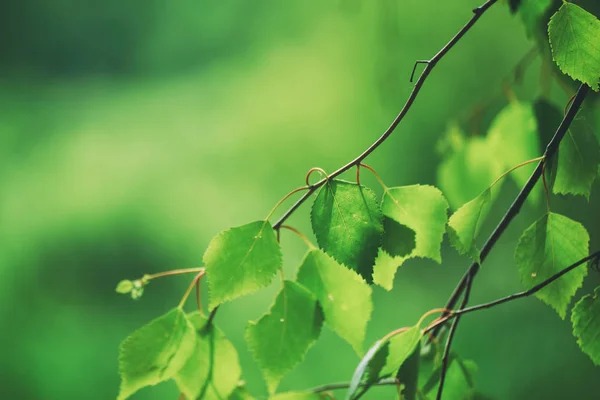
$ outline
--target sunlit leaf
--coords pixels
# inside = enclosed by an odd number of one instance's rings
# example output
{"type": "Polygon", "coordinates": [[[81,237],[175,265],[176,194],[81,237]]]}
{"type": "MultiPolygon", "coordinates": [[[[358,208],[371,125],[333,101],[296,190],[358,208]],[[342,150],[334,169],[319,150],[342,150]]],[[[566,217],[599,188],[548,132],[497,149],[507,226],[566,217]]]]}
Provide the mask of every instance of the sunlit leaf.
{"type": "Polygon", "coordinates": [[[154,320],[136,331],[123,341],[120,347],[119,362],[119,367],[122,380],[118,400],[124,400],[143,387],[160,383],[173,377],[185,364],[196,346],[196,340],[194,328],[183,312],[179,309],[175,309],[154,320]]]}
{"type": "Polygon", "coordinates": [[[269,312],[256,322],[250,322],[246,330],[246,341],[249,348],[264,374],[269,393],[273,393],[282,377],[300,363],[308,350],[318,338],[323,320],[323,314],[314,296],[305,288],[296,283],[289,281],[285,281],[284,287],[278,295],[269,312]]]}
{"type": "Polygon", "coordinates": [[[254,292],[260,288],[268,285],[282,264],[282,259],[280,247],[273,229],[268,221],[257,221],[241,226],[232,228],[217,235],[210,243],[203,257],[210,290],[210,308],[214,308],[221,303],[254,292]]]}
{"type": "Polygon", "coordinates": [[[595,289],[594,293],[583,296],[575,305],[572,310],[571,319],[573,327],[573,335],[577,338],[577,342],[584,353],[590,357],[595,365],[600,365],[600,286],[595,289]]]}
{"type": "MultiPolygon", "coordinates": [[[[384,215],[409,228],[415,232],[415,239],[416,245],[409,257],[423,257],[432,259],[441,263],[441,245],[447,220],[448,203],[440,191],[433,186],[421,185],[388,188],[383,196],[382,209],[384,215]]],[[[407,240],[413,240],[409,235],[407,240]]]]}
{"type": "Polygon", "coordinates": [[[237,352],[233,346],[220,331],[213,324],[206,326],[207,319],[198,312],[188,316],[196,331],[196,345],[185,365],[174,377],[180,391],[186,395],[187,399],[210,400],[219,400],[228,397],[235,389],[241,374],[237,352]]]}
{"type": "Polygon", "coordinates": [[[489,210],[491,202],[491,191],[488,189],[474,199],[464,205],[455,212],[450,218],[448,224],[450,241],[460,254],[467,254],[479,263],[480,260],[479,250],[476,245],[476,238],[480,228],[489,210]]]}
{"type": "Polygon", "coordinates": [[[393,289],[394,277],[397,270],[409,257],[394,257],[388,254],[387,252],[380,248],[375,263],[373,277],[373,282],[389,291],[393,289]]]}
{"type": "Polygon", "coordinates": [[[598,91],[600,78],[600,47],[597,42],[600,35],[600,21],[592,14],[573,3],[564,2],[558,11],[551,17],[548,27],[548,32],[554,60],[563,73],[590,86],[593,90],[598,91]]]}
{"type": "MultiPolygon", "coordinates": [[[[518,267],[521,280],[526,288],[530,288],[552,276],[588,255],[589,236],[583,225],[559,214],[549,213],[528,228],[519,239],[515,252],[515,259],[518,267]]],[[[572,271],[535,293],[537,297],[557,311],[561,318],[565,317],[568,304],[577,290],[582,284],[584,278],[587,274],[587,268],[581,267],[572,271]]]]}
{"type": "Polygon", "coordinates": [[[358,272],[368,283],[372,281],[373,266],[381,240],[383,230],[382,217],[376,196],[372,190],[354,183],[338,180],[329,180],[320,190],[312,208],[311,215],[312,226],[319,246],[323,249],[340,263],[358,272]]]}
{"type": "Polygon", "coordinates": [[[297,281],[314,294],[322,307],[326,324],[332,328],[338,335],[351,344],[357,353],[362,353],[367,324],[372,311],[371,288],[357,273],[344,267],[320,250],[315,249],[308,252],[303,261],[298,271],[297,281]]]}
{"type": "MultiPolygon", "coordinates": [[[[456,209],[475,197],[490,186],[495,179],[505,171],[504,163],[497,156],[491,143],[486,139],[479,137],[472,137],[467,140],[462,148],[445,159],[438,168],[438,182],[451,207],[456,209]]],[[[497,188],[501,185],[499,181],[497,188]]]]}
{"type": "Polygon", "coordinates": [[[402,365],[412,354],[418,345],[422,337],[421,328],[417,325],[415,325],[389,339],[389,354],[386,360],[386,364],[383,369],[382,367],[381,376],[395,376],[402,365]]]}
{"type": "MultiPolygon", "coordinates": [[[[489,129],[488,139],[493,150],[493,157],[501,162],[505,171],[520,164],[541,156],[537,122],[532,105],[528,103],[522,103],[514,101],[507,106],[496,116],[489,129]]],[[[535,168],[535,164],[530,164],[519,168],[510,174],[519,187],[523,187],[535,168]]],[[[541,188],[532,191],[528,199],[534,203],[538,202],[542,195],[541,188]]]]}
{"type": "Polygon", "coordinates": [[[238,385],[234,390],[229,396],[226,400],[255,400],[255,399],[247,390],[243,385],[238,385]]]}
{"type": "Polygon", "coordinates": [[[596,178],[600,161],[600,146],[596,136],[586,120],[582,119],[576,119],[560,144],[558,156],[557,174],[553,187],[554,193],[567,194],[582,195],[589,199],[593,182],[596,178]]]}
{"type": "Polygon", "coordinates": [[[310,392],[285,392],[287,393],[282,393],[269,397],[269,400],[322,400],[321,394],[310,392]]]}

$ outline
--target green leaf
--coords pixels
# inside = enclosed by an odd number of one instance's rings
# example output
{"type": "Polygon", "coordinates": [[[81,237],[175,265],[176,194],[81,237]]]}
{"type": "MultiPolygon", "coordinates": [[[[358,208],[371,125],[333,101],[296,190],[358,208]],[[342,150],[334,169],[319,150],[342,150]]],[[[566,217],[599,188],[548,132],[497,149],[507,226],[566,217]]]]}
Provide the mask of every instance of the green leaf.
{"type": "Polygon", "coordinates": [[[134,288],[134,283],[130,280],[123,280],[118,283],[118,284],[116,288],[116,292],[122,294],[127,294],[131,292],[134,288]]]}
{"type": "Polygon", "coordinates": [[[533,37],[538,28],[545,14],[552,4],[552,0],[523,0],[519,10],[520,17],[525,27],[528,37],[533,37]]]}
{"type": "Polygon", "coordinates": [[[406,361],[401,366],[396,376],[399,385],[403,387],[402,394],[402,400],[415,400],[417,397],[420,362],[421,357],[420,353],[421,347],[419,342],[416,347],[406,361]]]}
{"type": "Polygon", "coordinates": [[[394,257],[388,254],[387,252],[380,248],[375,263],[373,277],[373,282],[389,291],[393,288],[394,277],[397,270],[408,258],[406,257],[394,257]]]}
{"type": "Polygon", "coordinates": [[[582,119],[577,119],[573,123],[570,129],[561,142],[559,148],[557,173],[553,188],[554,193],[581,195],[585,196],[589,201],[592,185],[597,175],[598,169],[600,165],[600,147],[597,137],[586,121],[582,119]]]}
{"type": "Polygon", "coordinates": [[[384,368],[382,368],[381,375],[383,377],[390,375],[396,375],[403,364],[411,355],[418,345],[422,337],[422,335],[419,324],[412,327],[392,337],[389,341],[389,354],[386,360],[386,364],[384,368]]]}
{"type": "Polygon", "coordinates": [[[124,400],[145,386],[154,385],[172,378],[184,365],[193,351],[196,344],[194,329],[181,309],[177,308],[158,318],[136,331],[121,343],[119,358],[119,367],[122,380],[118,400],[124,400]]]}
{"type": "Polygon", "coordinates": [[[312,227],[317,239],[318,245],[340,263],[358,272],[368,283],[372,281],[373,266],[381,240],[383,230],[382,217],[377,201],[376,196],[372,190],[354,183],[338,180],[331,180],[322,186],[312,207],[311,216],[312,227]]]}
{"type": "Polygon", "coordinates": [[[384,231],[381,248],[393,257],[406,257],[416,248],[416,235],[415,231],[406,226],[400,224],[394,220],[388,217],[384,217],[383,221],[384,231]]]}
{"type": "Polygon", "coordinates": [[[321,400],[322,398],[319,393],[307,392],[288,392],[284,393],[277,394],[269,398],[269,400],[321,400]]]}
{"type": "Polygon", "coordinates": [[[587,354],[592,360],[595,365],[600,365],[600,286],[595,289],[593,296],[589,294],[580,299],[575,305],[572,310],[571,319],[573,327],[573,335],[577,338],[577,342],[583,352],[587,354]]]}
{"type": "Polygon", "coordinates": [[[346,400],[350,400],[354,398],[357,391],[363,382],[369,387],[381,377],[381,369],[385,366],[385,362],[389,353],[389,342],[380,340],[371,347],[363,357],[357,366],[353,374],[346,396],[346,400]]]}
{"type": "Polygon", "coordinates": [[[246,330],[246,340],[249,349],[262,370],[270,393],[274,392],[283,376],[301,362],[308,350],[318,338],[323,320],[323,314],[316,300],[308,290],[296,283],[285,280],[284,287],[278,295],[269,312],[256,322],[250,322],[246,330]]]}
{"type": "Polygon", "coordinates": [[[221,331],[215,328],[213,324],[206,326],[207,319],[199,313],[195,313],[188,316],[196,331],[196,346],[183,368],[173,377],[179,389],[188,399],[219,400],[228,397],[236,387],[241,374],[237,352],[221,331]]]}
{"type": "MultiPolygon", "coordinates": [[[[476,398],[475,393],[475,375],[478,369],[476,363],[471,360],[463,360],[452,353],[450,353],[444,388],[444,397],[451,399],[472,399],[476,398]]],[[[441,371],[441,366],[437,366],[426,379],[420,382],[422,395],[426,395],[430,393],[437,393],[439,387],[439,383],[441,371]]],[[[422,373],[421,378],[425,377],[422,373]]]]}
{"type": "Polygon", "coordinates": [[[409,228],[415,232],[416,246],[408,257],[426,257],[441,263],[441,245],[446,225],[448,204],[441,192],[433,186],[421,185],[410,185],[412,186],[396,187],[386,189],[382,203],[382,210],[384,215],[409,228]]]}
{"type": "MultiPolygon", "coordinates": [[[[502,174],[505,168],[503,162],[497,158],[493,147],[489,140],[479,137],[471,137],[465,144],[463,148],[446,158],[439,166],[437,179],[440,187],[452,208],[456,209],[474,198],[490,186],[495,179],[502,174]]],[[[496,186],[501,185],[500,181],[496,186]]]]}
{"type": "Polygon", "coordinates": [[[575,4],[565,2],[551,18],[548,27],[548,32],[554,60],[562,72],[577,80],[585,83],[595,91],[599,91],[600,71],[600,47],[597,42],[600,35],[600,21],[594,16],[575,4]]]}
{"type": "Polygon", "coordinates": [[[217,235],[210,243],[203,257],[210,290],[210,301],[209,308],[213,308],[222,303],[253,292],[268,285],[282,264],[282,259],[280,247],[271,225],[268,221],[257,221],[241,226],[232,228],[217,235]]]}
{"type": "Polygon", "coordinates": [[[230,400],[255,400],[255,399],[247,390],[243,385],[238,385],[235,389],[227,399],[230,400]]]}
{"type": "Polygon", "coordinates": [[[373,308],[371,298],[372,288],[356,273],[339,264],[332,258],[320,250],[315,249],[308,252],[298,270],[297,281],[313,293],[321,305],[326,323],[341,337],[351,345],[357,353],[362,353],[367,324],[373,308]]]}
{"type": "MultiPolygon", "coordinates": [[[[519,239],[515,252],[515,259],[518,267],[521,280],[527,289],[538,284],[588,255],[589,236],[583,225],[559,214],[549,213],[528,228],[519,239]]],[[[584,278],[587,274],[586,268],[577,268],[534,294],[534,295],[556,310],[560,317],[564,319],[568,305],[573,295],[582,284],[584,278]]]]}
{"type": "MultiPolygon", "coordinates": [[[[540,155],[540,147],[537,122],[534,110],[530,103],[521,103],[515,101],[506,106],[495,118],[490,127],[488,138],[493,150],[493,157],[500,161],[506,170],[526,161],[536,158],[540,155]]],[[[510,174],[520,188],[524,186],[535,168],[535,164],[530,164],[519,168],[510,174]]],[[[542,193],[539,189],[532,191],[528,199],[535,204],[539,203],[542,193]]]]}
{"type": "Polygon", "coordinates": [[[457,249],[460,254],[467,254],[471,256],[474,261],[480,262],[480,254],[475,241],[480,228],[490,208],[491,202],[491,191],[488,189],[474,199],[464,205],[455,212],[450,218],[448,224],[449,238],[452,245],[457,249]]]}

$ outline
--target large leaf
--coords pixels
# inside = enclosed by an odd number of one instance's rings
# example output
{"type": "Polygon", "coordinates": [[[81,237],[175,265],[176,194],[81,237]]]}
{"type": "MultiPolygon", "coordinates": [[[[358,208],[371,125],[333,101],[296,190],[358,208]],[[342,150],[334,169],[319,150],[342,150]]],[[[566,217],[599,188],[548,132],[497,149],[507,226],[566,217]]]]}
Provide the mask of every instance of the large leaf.
{"type": "Polygon", "coordinates": [[[450,241],[460,254],[469,254],[475,261],[480,262],[480,255],[475,240],[482,224],[489,211],[491,200],[491,191],[488,189],[474,199],[464,205],[455,212],[450,218],[448,224],[450,241]]]}
{"type": "Polygon", "coordinates": [[[592,185],[597,175],[598,169],[600,165],[600,146],[597,138],[587,120],[581,119],[576,119],[573,123],[571,128],[567,133],[561,142],[559,148],[557,173],[553,188],[555,193],[566,194],[583,195],[589,200],[592,185]]]}
{"type": "Polygon", "coordinates": [[[474,198],[484,190],[488,188],[497,177],[501,175],[505,168],[504,163],[499,160],[489,140],[479,137],[473,137],[468,140],[461,149],[451,155],[441,163],[438,169],[438,182],[451,207],[456,209],[474,198]]]}
{"type": "MultiPolygon", "coordinates": [[[[538,284],[588,255],[589,236],[583,225],[559,214],[549,213],[528,228],[519,239],[515,252],[515,259],[518,267],[521,280],[527,289],[538,284]]],[[[587,268],[577,268],[535,293],[535,296],[555,309],[561,318],[565,317],[568,304],[577,290],[582,284],[584,278],[587,274],[587,268]]]]}
{"type": "Polygon", "coordinates": [[[283,376],[301,362],[308,350],[318,338],[323,320],[323,314],[316,300],[308,290],[296,283],[289,281],[285,281],[284,286],[267,314],[256,322],[250,322],[246,330],[246,341],[250,350],[263,372],[270,393],[274,392],[279,382],[283,376]]]}
{"type": "Polygon", "coordinates": [[[351,344],[357,353],[362,352],[367,323],[369,319],[373,308],[371,298],[372,291],[369,285],[356,273],[339,264],[332,258],[320,250],[315,249],[308,252],[303,261],[298,271],[297,281],[311,291],[317,298],[323,310],[325,321],[338,335],[351,344]]]}
{"type": "MultiPolygon", "coordinates": [[[[540,147],[537,122],[534,110],[531,104],[517,102],[515,101],[506,106],[495,118],[490,127],[488,135],[488,139],[493,150],[493,156],[502,163],[504,169],[508,169],[524,162],[540,156],[540,147]]],[[[519,168],[510,174],[520,188],[524,186],[536,166],[532,164],[519,168]]],[[[533,190],[529,198],[533,203],[537,203],[541,197],[541,190],[533,190]]]]}
{"type": "Polygon", "coordinates": [[[260,288],[268,285],[282,264],[282,259],[280,247],[273,229],[268,221],[257,221],[241,226],[232,228],[217,235],[210,243],[203,257],[210,290],[210,308],[214,308],[221,303],[254,292],[260,288]]]}
{"type": "Polygon", "coordinates": [[[579,345],[583,352],[589,356],[595,364],[600,366],[600,287],[596,287],[593,295],[587,295],[581,298],[575,305],[572,310],[571,319],[573,327],[573,333],[576,338],[579,345]]]}
{"type": "Polygon", "coordinates": [[[158,318],[136,331],[123,341],[120,347],[119,362],[119,367],[122,380],[118,400],[124,400],[145,386],[154,385],[172,378],[184,365],[194,350],[196,343],[194,328],[181,309],[177,308],[158,318]]]}
{"type": "MultiPolygon", "coordinates": [[[[421,185],[412,185],[400,187],[386,188],[382,203],[382,210],[384,215],[409,228],[415,233],[415,247],[408,257],[423,257],[432,259],[441,263],[441,245],[447,220],[448,203],[440,191],[433,186],[421,185]]],[[[406,240],[414,240],[409,235],[406,240]]]]}
{"type": "Polygon", "coordinates": [[[228,397],[236,388],[241,372],[237,353],[234,347],[226,338],[223,333],[212,324],[206,325],[207,319],[199,313],[194,313],[188,317],[196,330],[196,346],[183,368],[175,375],[174,379],[182,393],[190,400],[219,400],[228,397]]]}
{"type": "Polygon", "coordinates": [[[319,245],[323,249],[340,263],[358,272],[367,282],[371,282],[374,262],[380,245],[383,229],[381,212],[377,202],[376,196],[372,190],[354,183],[338,180],[331,180],[322,186],[312,208],[311,217],[312,226],[319,245]]]}
{"type": "Polygon", "coordinates": [[[551,18],[548,27],[548,32],[554,60],[563,73],[590,86],[593,90],[598,91],[600,78],[600,47],[598,38],[600,37],[600,21],[594,16],[575,4],[564,2],[560,9],[551,18]]]}

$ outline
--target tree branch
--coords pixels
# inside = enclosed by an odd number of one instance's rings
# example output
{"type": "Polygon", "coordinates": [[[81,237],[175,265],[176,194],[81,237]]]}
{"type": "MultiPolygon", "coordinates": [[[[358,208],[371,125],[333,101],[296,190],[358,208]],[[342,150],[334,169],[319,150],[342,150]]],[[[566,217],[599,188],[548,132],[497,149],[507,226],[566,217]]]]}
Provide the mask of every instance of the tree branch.
{"type": "MultiPolygon", "coordinates": [[[[273,229],[278,230],[285,221],[320,187],[329,179],[333,179],[351,168],[358,165],[383,143],[393,132],[411,108],[419,93],[425,81],[433,69],[437,64],[461,39],[472,27],[477,21],[491,6],[495,4],[498,0],[488,0],[481,6],[473,10],[473,16],[443,48],[429,60],[420,60],[416,63],[422,63],[427,64],[416,83],[405,104],[391,124],[381,136],[360,155],[335,171],[326,178],[324,178],[313,184],[280,218],[273,226],[273,229]]],[[[414,74],[414,69],[410,80],[414,74]]]]}
{"type": "MultiPolygon", "coordinates": [[[[548,162],[557,152],[560,143],[570,126],[589,91],[589,87],[583,83],[579,88],[570,107],[550,142],[548,144],[544,153],[544,160],[540,161],[532,174],[502,219],[498,224],[482,248],[480,255],[481,262],[483,262],[498,240],[518,213],[543,173],[543,168],[544,162],[548,162]]],[[[453,309],[466,287],[469,276],[473,280],[480,268],[480,264],[475,262],[468,269],[455,288],[446,305],[445,309],[453,309]]],[[[439,324],[432,333],[436,337],[443,324],[439,324]]]]}

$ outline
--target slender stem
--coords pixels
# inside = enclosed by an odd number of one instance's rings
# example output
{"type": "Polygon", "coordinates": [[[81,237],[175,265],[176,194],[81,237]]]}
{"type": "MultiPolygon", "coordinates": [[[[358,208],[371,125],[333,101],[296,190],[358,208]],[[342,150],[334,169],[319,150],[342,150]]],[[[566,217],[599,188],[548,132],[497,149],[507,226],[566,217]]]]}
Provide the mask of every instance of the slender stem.
{"type": "Polygon", "coordinates": [[[300,191],[309,189],[309,186],[302,186],[304,187],[299,187],[286,194],[281,200],[280,199],[269,213],[265,220],[268,220],[283,202],[284,202],[290,197],[294,194],[300,191]]]}
{"type": "MultiPolygon", "coordinates": [[[[441,368],[440,373],[440,380],[437,394],[436,399],[441,400],[443,392],[444,386],[447,370],[449,364],[449,360],[450,352],[455,333],[459,323],[460,319],[460,315],[457,315],[454,320],[451,326],[446,343],[443,355],[441,368]]],[[[461,308],[465,308],[468,302],[472,285],[472,278],[470,275],[467,279],[466,286],[461,306],[461,308]]]]}
{"type": "Polygon", "coordinates": [[[507,175],[517,169],[529,164],[536,162],[542,161],[545,157],[541,156],[521,163],[511,168],[500,175],[490,186],[490,188],[491,188],[507,175]]]}
{"type": "MultiPolygon", "coordinates": [[[[527,182],[513,202],[502,219],[498,224],[482,248],[480,255],[481,262],[483,262],[498,240],[518,213],[541,176],[543,169],[543,163],[548,161],[556,154],[561,141],[575,117],[589,91],[589,87],[583,83],[579,88],[566,114],[550,142],[549,141],[543,156],[545,161],[540,161],[527,182]]],[[[466,288],[469,277],[475,277],[479,270],[480,264],[475,261],[467,270],[455,288],[448,301],[445,308],[452,309],[456,304],[462,293],[466,288]]],[[[443,324],[439,324],[433,332],[433,336],[437,336],[443,324]]]]}
{"type": "Polygon", "coordinates": [[[163,277],[179,275],[191,273],[198,273],[204,270],[204,267],[199,267],[197,268],[179,269],[162,272],[154,274],[150,274],[144,275],[144,277],[147,281],[163,277]]]}
{"type": "Polygon", "coordinates": [[[309,248],[310,249],[315,249],[316,247],[304,234],[297,229],[291,226],[287,225],[281,225],[280,228],[283,228],[289,230],[293,232],[301,238],[306,244],[309,248]]]}
{"type": "Polygon", "coordinates": [[[369,170],[375,177],[381,186],[386,190],[387,190],[387,187],[384,182],[380,176],[375,170],[375,169],[363,163],[361,163],[356,167],[360,167],[361,166],[369,170]]]}
{"type": "Polygon", "coordinates": [[[273,226],[274,229],[278,229],[311,195],[329,179],[333,179],[351,168],[358,165],[383,143],[394,131],[411,108],[428,76],[437,64],[462,38],[472,27],[477,21],[491,6],[495,4],[498,0],[488,0],[481,6],[473,10],[473,16],[443,48],[429,60],[425,61],[421,60],[417,63],[422,63],[426,65],[409,96],[402,109],[389,126],[379,138],[357,157],[329,175],[310,186],[302,197],[285,212],[273,226]]]}
{"type": "Polygon", "coordinates": [[[195,277],[192,281],[190,285],[184,294],[178,306],[178,308],[182,308],[186,301],[189,296],[196,285],[197,282],[203,277],[205,273],[205,269],[203,268],[195,277]]]}
{"type": "MultiPolygon", "coordinates": [[[[346,389],[350,387],[350,382],[341,382],[337,383],[328,384],[317,387],[307,390],[314,393],[319,393],[328,391],[333,390],[346,389]]],[[[379,381],[370,385],[371,386],[380,386],[395,385],[397,384],[397,380],[393,378],[387,378],[379,381]]],[[[365,386],[367,382],[363,382],[358,386],[365,386]]]]}

